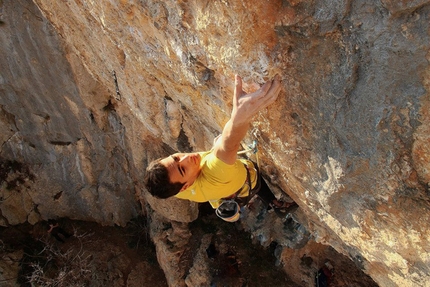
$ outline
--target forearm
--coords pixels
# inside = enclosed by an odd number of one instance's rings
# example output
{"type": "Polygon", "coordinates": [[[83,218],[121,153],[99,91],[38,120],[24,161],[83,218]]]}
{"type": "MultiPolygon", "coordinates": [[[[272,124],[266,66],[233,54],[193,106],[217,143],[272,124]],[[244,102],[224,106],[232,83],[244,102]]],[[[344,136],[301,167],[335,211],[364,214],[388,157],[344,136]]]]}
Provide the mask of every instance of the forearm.
{"type": "Polygon", "coordinates": [[[233,108],[231,116],[229,120],[224,127],[223,130],[221,139],[216,142],[214,150],[216,157],[228,164],[233,164],[237,157],[237,152],[240,146],[240,144],[246,134],[253,117],[260,111],[276,100],[281,88],[279,76],[275,76],[274,80],[266,82],[260,89],[253,93],[247,95],[242,89],[241,77],[236,76],[234,96],[233,97],[233,108]]]}
{"type": "Polygon", "coordinates": [[[214,151],[216,156],[223,161],[229,164],[233,164],[237,157],[237,151],[239,150],[241,142],[246,135],[247,131],[249,127],[249,122],[235,123],[233,119],[230,119],[224,127],[222,134],[221,140],[217,142],[216,146],[214,151]]]}

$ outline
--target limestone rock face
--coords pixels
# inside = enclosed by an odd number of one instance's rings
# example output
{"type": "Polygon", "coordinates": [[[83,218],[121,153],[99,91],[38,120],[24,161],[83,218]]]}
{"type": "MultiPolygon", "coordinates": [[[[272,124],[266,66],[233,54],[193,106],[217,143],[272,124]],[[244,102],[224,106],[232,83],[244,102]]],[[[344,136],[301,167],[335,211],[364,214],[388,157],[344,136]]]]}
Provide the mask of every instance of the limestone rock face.
{"type": "MultiPolygon", "coordinates": [[[[2,186],[2,221],[6,224],[18,224],[27,220],[34,223],[38,220],[56,217],[70,217],[76,219],[97,221],[104,224],[124,224],[134,215],[138,213],[139,206],[134,196],[135,191],[132,177],[133,167],[132,155],[125,139],[126,128],[111,102],[107,88],[89,75],[82,62],[75,54],[64,47],[57,32],[31,1],[4,1],[1,6],[3,23],[1,27],[2,55],[1,60],[1,110],[2,146],[1,155],[3,168],[8,168],[8,161],[15,161],[28,171],[20,185],[15,190],[8,188],[8,184],[2,186]],[[11,206],[15,207],[14,212],[8,212],[11,206]]],[[[23,172],[12,167],[5,182],[11,181],[10,177],[23,172]]]]}
{"type": "MultiPolygon", "coordinates": [[[[160,207],[155,199],[146,199],[142,182],[143,171],[150,160],[166,155],[175,150],[186,151],[208,149],[228,118],[230,110],[234,73],[240,74],[251,91],[278,72],[283,78],[283,91],[275,104],[255,118],[253,125],[259,140],[262,169],[273,185],[296,201],[307,218],[309,231],[317,242],[329,245],[350,258],[381,286],[426,286],[430,280],[430,200],[430,106],[429,31],[430,0],[396,1],[385,0],[327,1],[278,0],[262,1],[58,1],[38,0],[22,1],[0,1],[1,70],[0,74],[1,144],[2,176],[1,225],[59,217],[66,217],[122,225],[140,212],[139,201],[160,207]]],[[[172,201],[170,207],[157,208],[160,215],[175,222],[183,233],[183,224],[195,219],[198,206],[172,201]]]]}
{"type": "Polygon", "coordinates": [[[2,284],[4,284],[4,286],[9,286],[14,287],[19,285],[15,283],[13,279],[15,279],[19,271],[19,263],[23,256],[24,251],[20,250],[5,254],[4,250],[2,250],[2,260],[0,264],[0,270],[2,271],[0,276],[0,280],[2,280],[2,284]]]}

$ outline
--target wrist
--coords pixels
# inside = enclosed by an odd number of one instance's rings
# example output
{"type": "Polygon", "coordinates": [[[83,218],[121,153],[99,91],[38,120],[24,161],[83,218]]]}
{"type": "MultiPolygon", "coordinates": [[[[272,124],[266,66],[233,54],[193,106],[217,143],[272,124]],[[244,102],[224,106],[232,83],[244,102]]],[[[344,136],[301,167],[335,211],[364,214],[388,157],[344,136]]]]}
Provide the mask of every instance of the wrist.
{"type": "Polygon", "coordinates": [[[252,119],[253,118],[246,115],[240,114],[233,112],[231,115],[230,120],[233,126],[237,127],[247,125],[251,122],[252,119]]]}

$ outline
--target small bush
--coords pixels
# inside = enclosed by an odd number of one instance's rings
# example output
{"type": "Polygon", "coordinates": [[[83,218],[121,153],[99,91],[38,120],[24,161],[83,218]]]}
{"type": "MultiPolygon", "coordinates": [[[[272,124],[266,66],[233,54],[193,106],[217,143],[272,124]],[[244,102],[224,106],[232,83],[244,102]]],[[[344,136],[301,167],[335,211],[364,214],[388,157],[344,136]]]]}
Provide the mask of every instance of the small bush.
{"type": "Polygon", "coordinates": [[[88,286],[91,281],[91,270],[90,266],[92,257],[83,250],[83,245],[89,243],[87,238],[89,234],[77,235],[76,230],[74,235],[79,241],[81,247],[77,251],[74,246],[64,250],[63,246],[60,246],[51,240],[44,238],[38,240],[43,245],[43,249],[36,254],[26,254],[26,257],[23,261],[26,266],[24,273],[25,282],[21,279],[22,285],[27,286],[88,286]]]}

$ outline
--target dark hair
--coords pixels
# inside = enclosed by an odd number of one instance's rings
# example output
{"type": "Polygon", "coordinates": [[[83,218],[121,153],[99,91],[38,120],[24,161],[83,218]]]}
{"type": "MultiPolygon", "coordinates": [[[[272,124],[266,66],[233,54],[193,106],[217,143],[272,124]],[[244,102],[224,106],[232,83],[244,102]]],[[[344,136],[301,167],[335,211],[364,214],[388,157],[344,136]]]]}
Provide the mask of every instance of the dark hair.
{"type": "Polygon", "coordinates": [[[153,161],[148,165],[145,176],[144,181],[148,191],[154,196],[158,198],[165,199],[175,195],[181,190],[184,184],[179,182],[175,183],[170,182],[170,180],[167,168],[160,163],[161,158],[153,161]]]}

